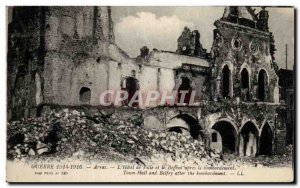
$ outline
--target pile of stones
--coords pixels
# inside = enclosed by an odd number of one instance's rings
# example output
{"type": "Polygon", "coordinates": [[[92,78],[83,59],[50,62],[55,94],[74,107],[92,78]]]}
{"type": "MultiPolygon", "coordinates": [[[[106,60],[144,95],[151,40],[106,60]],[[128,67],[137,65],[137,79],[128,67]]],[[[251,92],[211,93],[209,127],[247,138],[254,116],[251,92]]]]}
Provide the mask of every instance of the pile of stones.
{"type": "Polygon", "coordinates": [[[213,151],[205,147],[203,142],[193,139],[190,135],[173,132],[168,132],[164,130],[148,130],[143,128],[141,118],[131,119],[125,121],[118,119],[115,114],[106,114],[100,111],[92,115],[87,115],[82,111],[64,109],[60,110],[54,110],[44,113],[40,117],[24,119],[17,121],[9,122],[7,131],[8,139],[7,153],[9,159],[18,160],[27,157],[36,158],[55,157],[61,159],[73,157],[80,157],[87,160],[100,159],[123,160],[127,161],[138,158],[147,158],[151,160],[163,159],[168,160],[186,162],[209,163],[213,164],[222,163],[220,154],[213,151]]]}

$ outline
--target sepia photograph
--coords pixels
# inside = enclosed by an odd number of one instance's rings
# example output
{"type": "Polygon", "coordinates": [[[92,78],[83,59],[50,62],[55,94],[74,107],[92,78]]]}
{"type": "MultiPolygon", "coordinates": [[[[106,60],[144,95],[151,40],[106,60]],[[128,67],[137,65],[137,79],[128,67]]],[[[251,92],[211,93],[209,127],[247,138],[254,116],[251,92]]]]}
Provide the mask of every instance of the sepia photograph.
{"type": "Polygon", "coordinates": [[[291,6],[6,6],[7,30],[6,92],[7,97],[6,152],[6,181],[11,183],[30,182],[48,182],[157,183],[161,182],[172,183],[238,182],[295,183],[295,173],[296,72],[295,63],[295,8],[291,6]]]}

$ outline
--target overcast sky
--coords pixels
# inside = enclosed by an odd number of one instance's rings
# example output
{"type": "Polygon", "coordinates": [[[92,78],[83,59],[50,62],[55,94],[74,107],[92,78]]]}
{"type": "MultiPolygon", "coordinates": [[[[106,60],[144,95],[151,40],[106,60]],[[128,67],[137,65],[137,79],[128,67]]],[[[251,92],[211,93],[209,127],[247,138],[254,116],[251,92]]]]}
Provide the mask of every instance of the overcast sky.
{"type": "MultiPolygon", "coordinates": [[[[113,16],[116,43],[132,57],[139,55],[139,49],[145,45],[151,50],[154,48],[171,51],[175,51],[177,47],[177,39],[186,25],[191,29],[198,29],[201,35],[200,40],[204,48],[206,48],[210,51],[213,39],[214,21],[222,17],[224,9],[224,7],[112,7],[112,18],[113,16]]],[[[290,8],[277,8],[266,8],[269,12],[269,25],[270,31],[274,33],[277,51],[275,57],[277,62],[281,68],[285,68],[285,44],[288,44],[288,69],[292,69],[294,58],[294,9],[290,8]]],[[[256,14],[261,8],[256,8],[256,14]]]]}
{"type": "MultiPolygon", "coordinates": [[[[201,35],[200,40],[204,48],[210,50],[212,44],[213,38],[214,21],[222,17],[225,7],[196,7],[198,6],[190,7],[177,7],[175,6],[153,7],[146,6],[140,7],[135,6],[127,7],[116,6],[112,8],[112,17],[115,24],[114,27],[116,42],[118,45],[132,57],[139,55],[141,47],[146,45],[151,50],[154,48],[170,51],[176,51],[177,45],[177,39],[180,35],[184,27],[187,26],[191,29],[198,29],[201,35]]],[[[275,55],[276,61],[280,68],[285,68],[285,45],[288,44],[288,69],[292,69],[294,62],[294,8],[286,8],[268,7],[269,15],[269,25],[270,31],[274,33],[275,42],[277,51],[275,55]]],[[[8,13],[8,20],[10,23],[11,11],[9,8],[8,13]]],[[[257,6],[256,14],[260,10],[257,6]]]]}

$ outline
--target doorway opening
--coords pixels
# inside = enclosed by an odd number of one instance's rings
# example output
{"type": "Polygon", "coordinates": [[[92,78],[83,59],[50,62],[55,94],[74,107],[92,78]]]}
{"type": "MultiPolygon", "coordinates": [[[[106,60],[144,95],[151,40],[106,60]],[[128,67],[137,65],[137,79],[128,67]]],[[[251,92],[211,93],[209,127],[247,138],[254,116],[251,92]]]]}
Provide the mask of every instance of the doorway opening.
{"type": "Polygon", "coordinates": [[[257,152],[257,145],[258,135],[258,131],[254,124],[251,122],[247,122],[243,127],[241,131],[241,139],[240,141],[242,145],[242,155],[245,156],[255,156],[257,152]]]}
{"type": "Polygon", "coordinates": [[[80,89],[79,96],[79,101],[82,103],[86,104],[90,104],[91,96],[91,90],[87,87],[83,87],[80,89]]]}
{"type": "Polygon", "coordinates": [[[211,128],[215,130],[221,135],[222,141],[222,153],[227,154],[233,154],[236,152],[236,148],[237,134],[235,129],[233,125],[230,123],[226,121],[219,121],[211,128]]]}
{"type": "Polygon", "coordinates": [[[265,124],[262,130],[260,138],[260,154],[263,155],[272,155],[273,153],[273,135],[272,130],[269,125],[270,124],[265,124]]]}

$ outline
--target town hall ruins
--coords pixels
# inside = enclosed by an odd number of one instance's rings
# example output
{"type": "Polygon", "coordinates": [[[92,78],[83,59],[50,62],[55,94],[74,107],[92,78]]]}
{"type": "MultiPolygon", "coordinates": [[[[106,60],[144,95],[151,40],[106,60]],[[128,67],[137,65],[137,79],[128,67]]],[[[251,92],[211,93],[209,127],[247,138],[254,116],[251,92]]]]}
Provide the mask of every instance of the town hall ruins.
{"type": "MultiPolygon", "coordinates": [[[[239,156],[248,156],[280,154],[284,152],[286,136],[285,120],[284,113],[285,107],[284,103],[280,103],[277,71],[278,67],[274,59],[275,48],[273,35],[268,26],[268,12],[264,7],[257,13],[250,7],[226,7],[220,19],[215,21],[213,33],[214,40],[210,50],[204,49],[201,43],[201,34],[197,30],[193,31],[185,27],[178,39],[178,46],[176,52],[172,52],[155,49],[151,51],[145,46],[141,48],[140,55],[134,59],[130,57],[114,42],[114,33],[110,7],[13,7],[12,21],[8,29],[8,120],[37,116],[47,108],[68,107],[77,107],[102,108],[107,112],[112,111],[126,115],[135,114],[140,114],[143,119],[143,126],[148,129],[159,129],[181,133],[189,134],[195,139],[201,140],[209,147],[225,154],[231,154],[239,156]],[[99,104],[99,96],[107,90],[126,91],[130,99],[137,90],[144,94],[150,90],[171,92],[176,91],[180,97],[180,91],[187,91],[183,103],[178,103],[171,105],[167,103],[163,104],[153,101],[148,106],[128,105],[128,101],[124,101],[119,105],[111,105],[105,108],[99,104]],[[186,101],[190,99],[193,90],[195,100],[194,105],[187,105],[186,101]]],[[[106,102],[113,101],[112,97],[106,97],[106,102]]]]}

